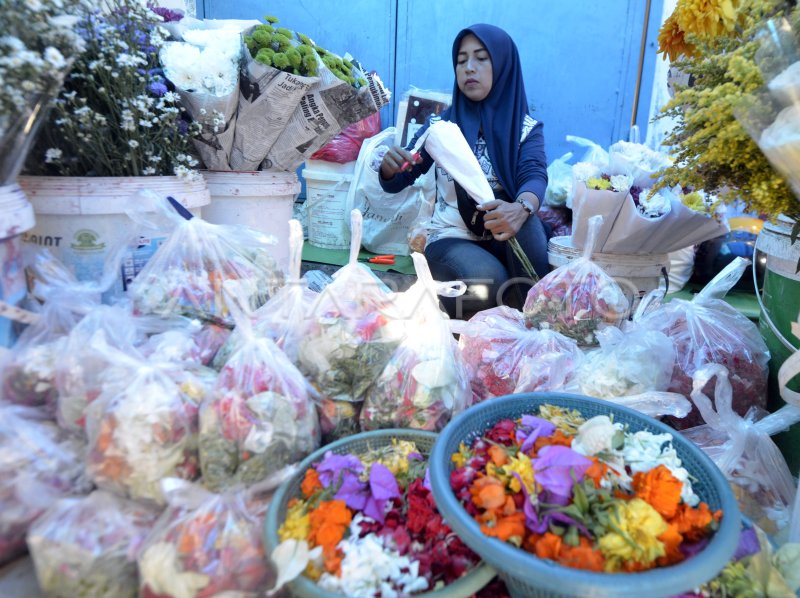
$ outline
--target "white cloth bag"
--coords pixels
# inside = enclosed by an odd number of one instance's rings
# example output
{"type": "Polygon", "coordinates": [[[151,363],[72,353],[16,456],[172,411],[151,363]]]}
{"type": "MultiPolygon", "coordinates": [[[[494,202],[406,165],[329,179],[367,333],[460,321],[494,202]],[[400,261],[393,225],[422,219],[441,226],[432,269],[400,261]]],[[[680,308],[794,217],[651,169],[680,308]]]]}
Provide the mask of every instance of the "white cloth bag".
{"type": "Polygon", "coordinates": [[[361,147],[346,200],[346,213],[358,208],[363,217],[363,231],[362,246],[373,253],[383,254],[410,255],[408,235],[410,228],[415,224],[420,210],[423,206],[432,204],[435,193],[435,182],[434,167],[418,178],[412,185],[397,193],[387,193],[381,188],[379,168],[384,155],[393,144],[396,132],[395,127],[390,127],[365,140],[361,147]]]}

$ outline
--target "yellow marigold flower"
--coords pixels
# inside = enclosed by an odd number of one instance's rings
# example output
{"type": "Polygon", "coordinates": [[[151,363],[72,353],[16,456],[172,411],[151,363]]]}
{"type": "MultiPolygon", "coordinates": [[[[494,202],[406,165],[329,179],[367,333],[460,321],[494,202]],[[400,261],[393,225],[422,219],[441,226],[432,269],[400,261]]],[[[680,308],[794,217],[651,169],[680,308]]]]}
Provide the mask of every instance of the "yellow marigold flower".
{"type": "Polygon", "coordinates": [[[392,445],[373,450],[361,456],[361,459],[365,466],[365,472],[369,472],[369,467],[373,462],[378,462],[385,466],[396,476],[408,472],[408,456],[412,453],[419,452],[415,442],[393,439],[392,445]]]}
{"type": "Polygon", "coordinates": [[[668,526],[662,517],[653,507],[643,500],[636,498],[628,502],[620,502],[610,516],[612,531],[601,537],[598,542],[599,548],[605,558],[605,569],[609,572],[622,571],[625,564],[632,564],[636,563],[647,566],[666,553],[663,544],[657,537],[665,532],[668,526]]]}
{"type": "Polygon", "coordinates": [[[674,13],[678,27],[685,33],[692,33],[706,39],[714,38],[734,30],[738,16],[739,0],[679,0],[674,13]]]}
{"type": "Polygon", "coordinates": [[[520,480],[513,474],[517,473],[524,483],[529,495],[536,494],[533,468],[531,460],[529,456],[520,451],[515,457],[511,457],[509,462],[503,468],[507,477],[506,483],[511,490],[516,493],[521,491],[521,487],[520,480]]]}
{"type": "MultiPolygon", "coordinates": [[[[578,428],[586,421],[579,411],[566,409],[548,404],[539,406],[539,416],[552,422],[556,427],[568,436],[573,436],[577,434],[578,428]]],[[[602,180],[610,185],[610,181],[602,180]]],[[[587,181],[587,187],[589,187],[589,181],[587,181]]]]}
{"type": "Polygon", "coordinates": [[[681,56],[689,57],[693,55],[695,51],[694,46],[685,40],[685,34],[678,24],[675,12],[663,23],[658,35],[658,53],[664,54],[664,58],[674,62],[681,56]]]}
{"type": "Polygon", "coordinates": [[[283,542],[289,539],[303,540],[307,540],[310,530],[310,517],[306,510],[306,503],[298,500],[288,507],[286,518],[278,533],[280,541],[283,542]]]}
{"type": "Polygon", "coordinates": [[[467,461],[470,456],[470,452],[467,446],[462,442],[459,446],[459,452],[452,455],[451,458],[456,467],[463,467],[467,461]]]}

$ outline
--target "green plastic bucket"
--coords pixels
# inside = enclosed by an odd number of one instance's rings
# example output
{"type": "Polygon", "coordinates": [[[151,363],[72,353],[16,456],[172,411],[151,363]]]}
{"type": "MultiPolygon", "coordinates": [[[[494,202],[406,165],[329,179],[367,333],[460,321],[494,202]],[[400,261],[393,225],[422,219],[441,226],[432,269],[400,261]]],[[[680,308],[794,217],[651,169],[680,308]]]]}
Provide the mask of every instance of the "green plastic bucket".
{"type": "MultiPolygon", "coordinates": [[[[780,386],[778,382],[778,371],[789,356],[800,349],[800,340],[792,333],[792,325],[797,323],[800,312],[800,273],[796,273],[800,252],[800,242],[791,244],[792,221],[781,215],[775,223],[766,222],[756,241],[755,259],[766,260],[763,295],[759,295],[756,284],[756,293],[760,306],[759,328],[771,355],[769,366],[769,410],[774,411],[785,404],[780,397],[780,386]]],[[[800,423],[773,438],[786,459],[791,471],[796,473],[800,467],[800,423]]],[[[796,378],[787,385],[790,390],[800,391],[800,378],[796,378]]]]}

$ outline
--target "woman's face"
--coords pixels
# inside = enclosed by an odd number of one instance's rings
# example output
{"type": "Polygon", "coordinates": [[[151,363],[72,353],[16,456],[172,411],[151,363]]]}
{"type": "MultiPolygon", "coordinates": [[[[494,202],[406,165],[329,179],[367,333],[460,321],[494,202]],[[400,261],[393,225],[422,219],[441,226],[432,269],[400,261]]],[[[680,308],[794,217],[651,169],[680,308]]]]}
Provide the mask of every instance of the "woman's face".
{"type": "Polygon", "coordinates": [[[462,38],[457,57],[456,68],[456,77],[458,86],[464,95],[474,101],[481,101],[488,96],[492,88],[493,76],[492,62],[489,53],[480,40],[474,35],[470,33],[462,38]]]}

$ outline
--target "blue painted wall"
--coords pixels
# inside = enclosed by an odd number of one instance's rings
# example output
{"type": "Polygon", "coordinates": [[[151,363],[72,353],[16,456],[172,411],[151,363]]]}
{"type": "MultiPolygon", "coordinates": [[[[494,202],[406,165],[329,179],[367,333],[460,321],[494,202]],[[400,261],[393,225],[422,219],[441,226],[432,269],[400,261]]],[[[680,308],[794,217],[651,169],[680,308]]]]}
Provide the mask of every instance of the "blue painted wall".
{"type": "MultiPolygon", "coordinates": [[[[519,2],[480,0],[351,0],[335,2],[320,0],[236,0],[198,0],[198,16],[209,18],[262,19],[266,13],[278,17],[283,26],[308,34],[316,43],[340,54],[348,51],[370,69],[377,71],[394,94],[393,102],[381,112],[383,127],[394,125],[399,97],[410,87],[450,92],[454,81],[450,55],[452,39],[461,28],[477,22],[487,22],[505,28],[516,41],[520,51],[528,97],[534,116],[545,123],[546,147],[549,161],[574,148],[563,139],[569,134],[587,137],[604,146],[628,136],[633,112],[641,40],[648,0],[531,0],[519,2]]],[[[651,0],[636,124],[644,136],[653,83],[657,33],[662,13],[663,0],[651,0]]]]}

